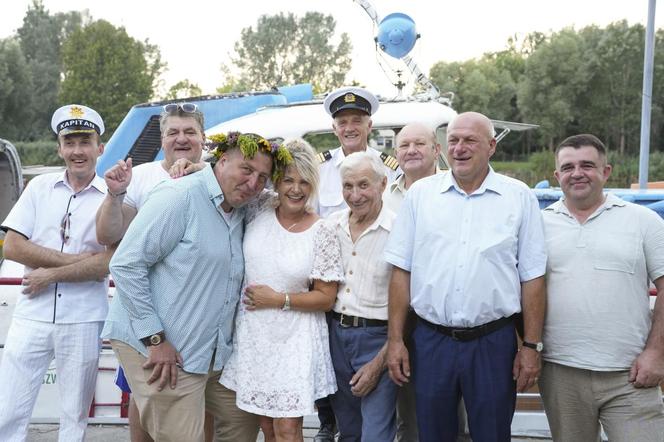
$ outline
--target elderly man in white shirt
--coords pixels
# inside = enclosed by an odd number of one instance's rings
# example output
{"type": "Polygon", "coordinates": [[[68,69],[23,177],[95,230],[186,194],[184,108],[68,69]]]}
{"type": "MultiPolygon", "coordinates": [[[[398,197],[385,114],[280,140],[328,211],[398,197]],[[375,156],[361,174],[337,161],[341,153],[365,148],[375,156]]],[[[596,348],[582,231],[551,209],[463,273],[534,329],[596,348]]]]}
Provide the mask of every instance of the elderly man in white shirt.
{"type": "Polygon", "coordinates": [[[464,113],[456,117],[448,126],[448,157],[453,171],[422,179],[411,185],[384,251],[387,261],[394,265],[390,289],[388,364],[391,378],[400,385],[414,378],[420,441],[455,441],[457,434],[457,404],[463,396],[469,418],[471,438],[477,441],[509,441],[517,391],[522,391],[535,384],[540,370],[541,332],[545,306],[544,279],[546,256],[541,215],[536,198],[524,183],[495,173],[489,166],[489,159],[495,151],[496,142],[491,121],[479,113],[464,113]],[[413,334],[413,369],[411,373],[408,352],[403,342],[403,329],[410,305],[419,318],[413,334]],[[523,313],[524,331],[524,348],[518,354],[514,320],[518,313],[523,313]]]}
{"type": "Polygon", "coordinates": [[[32,180],[2,224],[2,229],[7,231],[3,252],[5,257],[25,265],[23,296],[17,302],[0,366],[0,441],[24,441],[27,435],[29,421],[44,375],[52,360],[56,359],[61,411],[59,441],[83,441],[85,434],[88,412],[94,394],[101,341],[99,337],[108,309],[108,264],[112,253],[96,241],[94,216],[106,193],[104,181],[95,174],[96,159],[104,151],[100,135],[105,131],[103,122],[97,111],[81,105],[67,105],[56,110],[52,119],[52,128],[57,135],[58,153],[66,165],[66,172],[41,175],[32,180]]]}
{"type": "Polygon", "coordinates": [[[331,353],[339,390],[332,396],[332,405],[337,419],[341,441],[392,441],[395,436],[395,415],[396,385],[389,379],[384,359],[387,334],[387,318],[388,284],[392,266],[381,258],[395,214],[383,205],[381,197],[387,181],[382,164],[378,158],[367,152],[360,152],[349,155],[343,162],[341,168],[343,195],[349,208],[335,213],[329,219],[334,225],[340,242],[345,274],[345,282],[340,284],[330,326],[330,341],[331,353]]]}

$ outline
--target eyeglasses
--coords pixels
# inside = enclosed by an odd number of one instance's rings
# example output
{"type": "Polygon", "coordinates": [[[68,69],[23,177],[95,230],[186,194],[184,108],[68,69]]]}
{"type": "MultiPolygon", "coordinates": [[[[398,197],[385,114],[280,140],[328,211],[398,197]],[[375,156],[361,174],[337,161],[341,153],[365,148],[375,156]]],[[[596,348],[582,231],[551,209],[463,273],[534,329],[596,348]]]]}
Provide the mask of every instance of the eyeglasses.
{"type": "Polygon", "coordinates": [[[170,103],[163,106],[163,111],[170,114],[177,113],[179,108],[185,113],[193,113],[197,112],[198,106],[194,103],[190,103],[186,102],[184,103],[170,103]]]}
{"type": "Polygon", "coordinates": [[[68,210],[62,219],[60,227],[61,238],[64,245],[67,243],[70,237],[71,221],[71,214],[68,210]]]}

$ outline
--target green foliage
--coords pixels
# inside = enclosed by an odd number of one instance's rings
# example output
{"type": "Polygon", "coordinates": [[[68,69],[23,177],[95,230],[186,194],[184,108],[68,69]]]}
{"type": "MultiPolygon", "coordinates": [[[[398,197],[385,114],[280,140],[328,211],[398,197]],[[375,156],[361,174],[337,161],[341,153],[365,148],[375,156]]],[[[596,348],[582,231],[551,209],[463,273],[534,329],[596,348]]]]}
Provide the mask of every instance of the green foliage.
{"type": "Polygon", "coordinates": [[[63,166],[64,164],[63,160],[58,156],[57,149],[57,142],[54,137],[50,140],[41,140],[29,142],[21,142],[21,141],[13,143],[17,150],[23,167],[32,165],[55,166],[63,166]]]}
{"type": "Polygon", "coordinates": [[[170,100],[186,98],[191,97],[202,96],[202,90],[198,84],[190,82],[187,78],[178,82],[169,88],[169,90],[163,98],[165,100],[170,100]]]}
{"type": "MultiPolygon", "coordinates": [[[[283,85],[307,82],[312,83],[316,92],[326,91],[342,85],[351,64],[350,53],[352,48],[349,36],[345,33],[341,34],[336,45],[331,43],[335,33],[336,23],[332,16],[316,12],[308,12],[302,17],[297,17],[293,14],[262,15],[258,20],[255,29],[251,26],[242,30],[240,39],[235,44],[236,56],[231,60],[240,72],[239,79],[231,78],[226,84],[235,82],[254,90],[264,90],[283,85]]],[[[220,88],[225,91],[227,86],[220,88]]]]}
{"type": "Polygon", "coordinates": [[[60,101],[65,102],[78,103],[88,105],[98,111],[102,116],[108,131],[105,137],[110,137],[130,108],[135,104],[148,101],[152,96],[154,85],[163,67],[158,48],[146,42],[137,41],[128,35],[123,27],[117,28],[105,20],[98,20],[72,33],[63,46],[62,51],[64,78],[61,85],[60,101]]]}
{"type": "Polygon", "coordinates": [[[32,114],[30,130],[24,132],[20,135],[20,139],[33,139],[45,136],[50,133],[50,121],[52,113],[60,104],[58,100],[62,72],[61,49],[62,42],[73,32],[80,28],[86,16],[76,11],[65,13],[50,14],[45,8],[41,0],[34,0],[28,8],[21,27],[17,31],[17,37],[30,70],[31,82],[31,99],[26,104],[32,114]]]}
{"type": "Polygon", "coordinates": [[[33,109],[32,78],[30,69],[21,50],[19,43],[14,39],[8,39],[0,40],[0,137],[14,140],[24,138],[24,134],[29,133],[34,115],[33,109]]]}

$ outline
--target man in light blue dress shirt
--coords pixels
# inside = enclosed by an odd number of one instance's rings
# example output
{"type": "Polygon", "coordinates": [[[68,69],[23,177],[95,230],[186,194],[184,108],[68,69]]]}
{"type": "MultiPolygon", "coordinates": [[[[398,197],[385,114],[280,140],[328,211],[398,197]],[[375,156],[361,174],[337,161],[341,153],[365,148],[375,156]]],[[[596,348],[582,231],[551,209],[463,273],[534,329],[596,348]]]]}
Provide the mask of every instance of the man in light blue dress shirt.
{"type": "MultiPolygon", "coordinates": [[[[242,248],[243,228],[243,205],[260,192],[270,176],[273,165],[272,156],[259,149],[252,157],[245,157],[239,147],[232,147],[223,153],[214,166],[205,168],[202,172],[177,180],[166,181],[157,186],[132,223],[111,262],[111,270],[117,289],[102,336],[110,339],[126,374],[141,415],[141,423],[154,440],[165,441],[203,440],[203,424],[205,407],[216,416],[220,416],[218,401],[210,397],[211,385],[229,357],[232,346],[233,320],[240,292],[244,269],[242,248]]],[[[247,440],[239,436],[235,440],[247,440]]]]}
{"type": "Polygon", "coordinates": [[[448,151],[451,172],[420,179],[410,187],[390,235],[385,251],[386,260],[394,265],[390,288],[388,346],[387,359],[391,377],[398,385],[412,380],[415,386],[419,441],[455,441],[457,434],[457,403],[463,397],[468,415],[471,437],[475,442],[509,441],[517,390],[522,391],[536,383],[540,369],[541,333],[545,306],[544,279],[546,256],[542,222],[537,200],[524,183],[495,173],[488,164],[495,150],[496,142],[491,121],[481,113],[463,113],[450,122],[447,133],[448,151]],[[419,318],[413,333],[413,367],[411,371],[408,352],[403,342],[403,329],[410,305],[419,318]],[[518,313],[524,314],[524,347],[518,353],[514,319],[518,313]]]}

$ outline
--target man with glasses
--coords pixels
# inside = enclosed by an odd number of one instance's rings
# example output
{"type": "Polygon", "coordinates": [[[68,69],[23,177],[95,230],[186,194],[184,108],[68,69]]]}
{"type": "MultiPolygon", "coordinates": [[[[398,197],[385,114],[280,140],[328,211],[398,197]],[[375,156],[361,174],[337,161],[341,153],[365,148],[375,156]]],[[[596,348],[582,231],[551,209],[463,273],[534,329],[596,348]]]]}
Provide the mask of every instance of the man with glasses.
{"type": "MultiPolygon", "coordinates": [[[[229,396],[220,394],[219,374],[230,354],[235,310],[239,299],[244,268],[242,248],[244,205],[262,191],[273,170],[273,162],[278,152],[266,141],[256,135],[228,136],[214,167],[206,167],[201,172],[176,180],[165,181],[156,186],[128,229],[111,263],[111,270],[117,288],[102,336],[109,338],[126,374],[139,410],[142,425],[156,441],[200,441],[203,437],[203,421],[205,408],[222,422],[236,406],[229,396]]],[[[257,421],[251,428],[243,421],[235,421],[231,415],[223,435],[227,441],[255,441],[258,432],[257,421]]]]}
{"type": "Polygon", "coordinates": [[[52,118],[52,127],[57,136],[58,154],[67,166],[65,172],[37,176],[29,184],[3,223],[1,228],[7,232],[4,245],[4,257],[25,264],[22,295],[17,302],[0,366],[0,441],[25,441],[30,417],[45,373],[55,357],[61,409],[59,440],[82,441],[85,435],[88,412],[95,391],[100,345],[100,332],[108,310],[107,291],[108,265],[112,252],[96,241],[93,215],[103,200],[106,190],[105,184],[95,173],[96,159],[104,150],[100,138],[104,131],[103,120],[95,110],[80,105],[67,105],[56,110],[52,118]]]}

